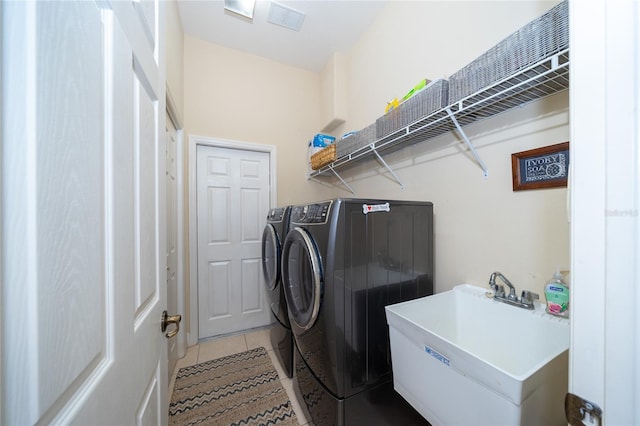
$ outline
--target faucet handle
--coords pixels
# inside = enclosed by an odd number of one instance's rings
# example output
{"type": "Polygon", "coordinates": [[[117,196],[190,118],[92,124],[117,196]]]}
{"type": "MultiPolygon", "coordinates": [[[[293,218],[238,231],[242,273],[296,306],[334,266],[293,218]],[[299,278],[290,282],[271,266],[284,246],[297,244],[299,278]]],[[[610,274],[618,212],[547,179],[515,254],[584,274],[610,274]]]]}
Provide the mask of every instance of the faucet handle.
{"type": "Polygon", "coordinates": [[[493,284],[492,287],[494,291],[494,297],[497,298],[501,298],[505,297],[505,290],[503,285],[501,285],[493,284]]]}
{"type": "Polygon", "coordinates": [[[522,303],[526,304],[531,305],[533,306],[534,300],[538,300],[540,296],[536,293],[531,291],[525,290],[523,290],[521,299],[522,303]]]}

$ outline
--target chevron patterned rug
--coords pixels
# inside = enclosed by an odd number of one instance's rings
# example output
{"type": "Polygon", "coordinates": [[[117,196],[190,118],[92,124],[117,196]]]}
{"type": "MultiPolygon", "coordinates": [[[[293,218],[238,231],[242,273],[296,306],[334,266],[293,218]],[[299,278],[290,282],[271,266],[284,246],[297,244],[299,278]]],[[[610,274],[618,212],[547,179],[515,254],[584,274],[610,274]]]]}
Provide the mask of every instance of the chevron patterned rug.
{"type": "Polygon", "coordinates": [[[298,425],[297,420],[290,401],[266,350],[262,347],[188,367],[181,368],[178,372],[169,409],[169,425],[298,425]]]}

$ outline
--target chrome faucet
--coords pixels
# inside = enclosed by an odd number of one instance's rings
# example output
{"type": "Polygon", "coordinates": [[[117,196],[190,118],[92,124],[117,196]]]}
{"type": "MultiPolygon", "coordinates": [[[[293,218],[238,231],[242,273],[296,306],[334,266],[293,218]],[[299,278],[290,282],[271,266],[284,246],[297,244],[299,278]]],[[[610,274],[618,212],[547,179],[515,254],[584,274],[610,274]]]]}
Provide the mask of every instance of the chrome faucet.
{"type": "Polygon", "coordinates": [[[504,275],[496,271],[491,274],[489,281],[489,286],[494,290],[494,299],[515,306],[527,309],[535,309],[534,300],[539,299],[539,295],[533,292],[526,290],[523,291],[520,299],[516,294],[516,289],[504,275]],[[496,278],[500,278],[501,281],[509,287],[509,294],[505,296],[505,290],[504,285],[500,285],[496,284],[496,278]]]}

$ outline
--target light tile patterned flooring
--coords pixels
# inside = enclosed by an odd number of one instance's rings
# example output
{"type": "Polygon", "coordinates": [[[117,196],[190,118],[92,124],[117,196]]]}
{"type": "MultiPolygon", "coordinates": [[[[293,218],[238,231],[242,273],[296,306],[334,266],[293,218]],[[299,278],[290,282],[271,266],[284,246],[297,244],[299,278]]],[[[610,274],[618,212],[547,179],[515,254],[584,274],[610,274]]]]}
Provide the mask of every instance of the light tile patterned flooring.
{"type": "Polygon", "coordinates": [[[293,384],[292,379],[287,378],[277,359],[270,341],[269,332],[269,328],[250,331],[244,334],[235,335],[204,342],[188,348],[187,353],[184,357],[178,360],[170,382],[169,388],[172,392],[175,382],[177,372],[180,368],[190,366],[210,360],[242,352],[262,346],[266,349],[279,375],[281,382],[287,393],[297,417],[300,425],[306,425],[310,424],[305,417],[303,412],[293,390],[293,384]]]}

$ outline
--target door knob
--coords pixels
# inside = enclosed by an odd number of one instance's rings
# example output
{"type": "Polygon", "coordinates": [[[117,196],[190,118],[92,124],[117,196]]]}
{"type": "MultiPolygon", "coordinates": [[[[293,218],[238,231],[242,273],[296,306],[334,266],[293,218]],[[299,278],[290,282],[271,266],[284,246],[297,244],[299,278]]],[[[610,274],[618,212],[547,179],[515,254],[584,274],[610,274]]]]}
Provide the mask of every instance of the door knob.
{"type": "Polygon", "coordinates": [[[165,310],[162,315],[161,324],[161,332],[165,332],[170,324],[175,324],[175,329],[166,333],[165,336],[169,339],[173,337],[178,334],[179,330],[179,324],[181,320],[181,315],[168,315],[167,311],[165,310]]]}

